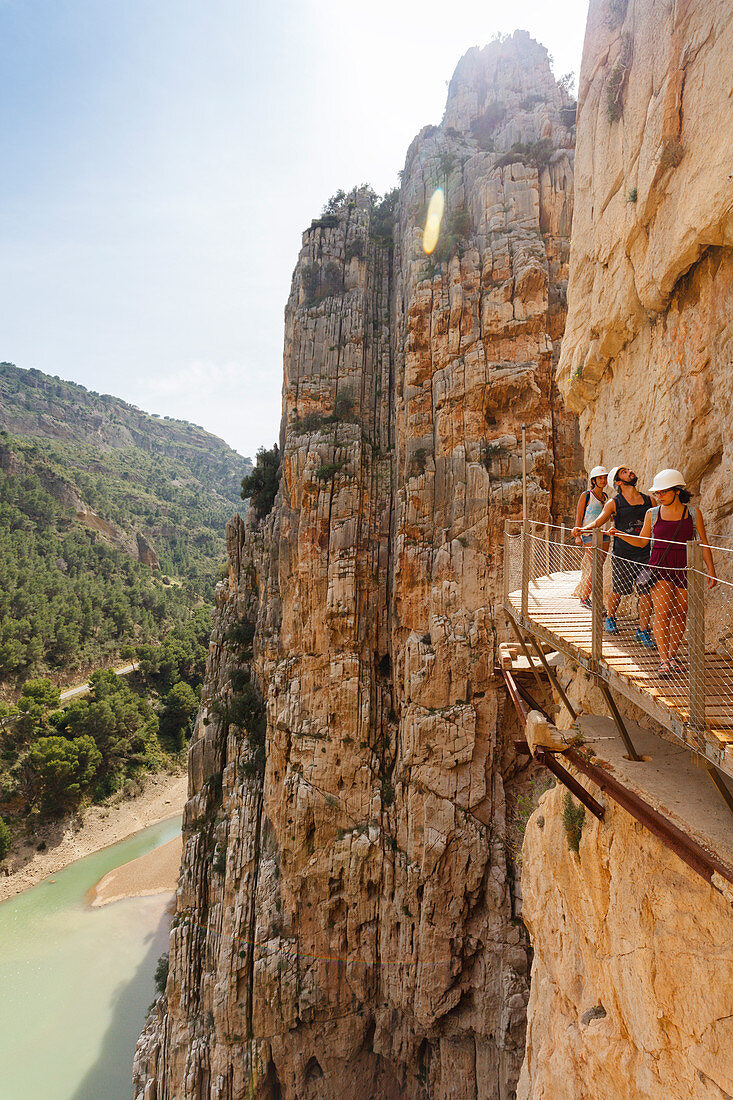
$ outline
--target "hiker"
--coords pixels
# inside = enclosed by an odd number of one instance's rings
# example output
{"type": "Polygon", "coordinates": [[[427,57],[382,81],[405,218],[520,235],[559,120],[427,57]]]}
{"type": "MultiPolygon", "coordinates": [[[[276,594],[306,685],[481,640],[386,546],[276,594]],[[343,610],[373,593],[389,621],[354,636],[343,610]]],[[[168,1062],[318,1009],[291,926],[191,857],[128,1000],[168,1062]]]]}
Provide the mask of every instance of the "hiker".
{"type": "MultiPolygon", "coordinates": [[[[617,529],[625,533],[638,535],[642,529],[647,511],[653,506],[651,498],[637,490],[638,477],[630,467],[621,465],[613,468],[607,478],[616,494],[609,499],[598,517],[581,528],[573,530],[573,535],[586,533],[596,527],[602,527],[609,519],[613,519],[617,529]]],[[[612,590],[608,603],[608,612],[604,626],[606,632],[612,634],[618,633],[616,613],[622,596],[632,595],[640,571],[649,563],[649,546],[638,547],[630,545],[617,536],[613,541],[611,562],[612,566],[612,590]]],[[[650,590],[638,593],[639,624],[634,641],[648,648],[655,648],[655,643],[649,628],[652,606],[650,590]]]]}
{"type": "Polygon", "coordinates": [[[689,503],[690,498],[682,473],[674,469],[664,469],[657,474],[649,490],[660,503],[646,513],[643,526],[638,536],[611,527],[611,533],[634,546],[643,547],[652,540],[648,567],[639,578],[639,585],[650,587],[654,608],[654,634],[660,658],[658,674],[661,678],[671,678],[684,670],[676,655],[685,629],[687,614],[686,542],[697,539],[701,542],[707,574],[707,587],[711,588],[718,584],[711,551],[708,545],[702,513],[689,503]]]}
{"type": "MultiPolygon", "coordinates": [[[[585,547],[585,554],[590,566],[592,551],[592,534],[581,534],[580,530],[585,522],[590,523],[598,518],[604,508],[607,498],[605,491],[608,472],[604,466],[596,466],[589,473],[589,488],[579,498],[576,511],[576,525],[573,529],[576,543],[585,547]]],[[[581,591],[580,602],[586,609],[591,607],[592,576],[589,569],[588,577],[581,591]]],[[[603,555],[604,559],[610,543],[610,537],[604,532],[603,543],[603,555]]]]}

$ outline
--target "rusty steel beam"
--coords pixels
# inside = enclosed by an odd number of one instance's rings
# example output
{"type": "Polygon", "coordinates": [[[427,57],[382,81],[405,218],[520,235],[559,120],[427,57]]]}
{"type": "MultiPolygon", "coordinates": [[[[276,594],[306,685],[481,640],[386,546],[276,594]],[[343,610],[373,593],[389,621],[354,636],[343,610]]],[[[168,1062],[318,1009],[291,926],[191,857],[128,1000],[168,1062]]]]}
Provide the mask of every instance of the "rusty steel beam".
{"type": "MultiPolygon", "coordinates": [[[[717,873],[728,882],[733,883],[733,869],[680,829],[635,793],[627,788],[605,770],[587,760],[575,749],[569,748],[562,755],[636,820],[655,836],[707,882],[712,885],[713,876],[717,873]]],[[[501,669],[509,692],[516,707],[521,721],[526,722],[527,710],[518,693],[510,670],[501,669]]],[[[558,775],[557,768],[569,778],[573,779],[550,753],[537,754],[535,758],[555,774],[557,778],[567,786],[564,776],[558,775]]],[[[515,741],[515,748],[518,754],[531,755],[527,741],[515,741]]],[[[586,797],[592,797],[581,787],[586,797]]]]}
{"type": "MultiPolygon", "coordinates": [[[[575,749],[568,749],[563,754],[575,766],[611,798],[710,884],[715,873],[733,884],[733,869],[681,830],[636,794],[628,789],[603,769],[586,760],[575,749]]],[[[530,755],[529,745],[523,741],[515,741],[515,750],[521,754],[530,755]]],[[[542,764],[547,764],[546,760],[540,760],[542,764]]],[[[534,757],[539,761],[539,754],[534,757]]]]}
{"type": "Polygon", "coordinates": [[[592,814],[600,820],[604,818],[604,807],[561,765],[554,754],[538,749],[533,756],[535,760],[546,767],[555,775],[592,814]]]}
{"type": "Polygon", "coordinates": [[[645,827],[656,836],[694,870],[710,883],[715,872],[733,884],[733,870],[705,848],[685,833],[636,794],[624,786],[616,779],[603,769],[587,761],[577,750],[569,749],[565,754],[572,764],[582,772],[645,827]]]}

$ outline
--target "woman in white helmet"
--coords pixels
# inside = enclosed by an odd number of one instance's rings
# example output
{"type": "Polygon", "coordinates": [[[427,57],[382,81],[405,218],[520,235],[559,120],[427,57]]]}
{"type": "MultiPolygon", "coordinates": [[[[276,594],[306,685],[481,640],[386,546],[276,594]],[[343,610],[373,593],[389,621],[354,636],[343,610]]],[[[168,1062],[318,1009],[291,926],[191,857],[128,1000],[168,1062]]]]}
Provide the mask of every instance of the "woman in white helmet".
{"type": "Polygon", "coordinates": [[[687,605],[686,542],[699,538],[708,575],[707,584],[711,589],[717,582],[711,550],[708,545],[703,518],[699,510],[689,505],[690,495],[685,486],[685,479],[680,471],[666,468],[657,474],[649,491],[656,496],[660,504],[647,512],[642,529],[637,537],[611,527],[612,534],[635,546],[645,546],[651,539],[651,551],[648,565],[651,575],[650,583],[654,610],[654,634],[660,658],[659,676],[667,679],[683,670],[676,656],[686,625],[687,605]]]}
{"type": "MultiPolygon", "coordinates": [[[[576,525],[574,531],[596,520],[600,515],[607,501],[605,490],[608,472],[605,467],[600,465],[591,469],[589,476],[589,487],[578,500],[576,512],[576,525]]],[[[590,570],[580,596],[583,606],[590,608],[591,602],[592,577],[590,570]]],[[[578,533],[575,538],[577,544],[586,547],[586,555],[590,561],[592,538],[592,533],[578,533]]],[[[610,545],[610,537],[604,532],[603,543],[603,553],[604,557],[610,545]]]]}

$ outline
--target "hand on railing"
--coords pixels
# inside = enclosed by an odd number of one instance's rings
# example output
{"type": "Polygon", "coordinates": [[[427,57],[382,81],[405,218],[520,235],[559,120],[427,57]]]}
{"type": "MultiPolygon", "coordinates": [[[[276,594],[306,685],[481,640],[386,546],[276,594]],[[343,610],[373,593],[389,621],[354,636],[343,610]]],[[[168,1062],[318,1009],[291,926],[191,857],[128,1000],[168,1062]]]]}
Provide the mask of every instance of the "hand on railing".
{"type": "Polygon", "coordinates": [[[582,545],[582,541],[580,533],[581,529],[578,525],[572,528],[571,534],[574,540],[577,545],[582,545]]]}
{"type": "Polygon", "coordinates": [[[713,570],[712,572],[708,572],[707,577],[706,583],[708,589],[712,589],[717,586],[718,582],[717,576],[713,570]]]}

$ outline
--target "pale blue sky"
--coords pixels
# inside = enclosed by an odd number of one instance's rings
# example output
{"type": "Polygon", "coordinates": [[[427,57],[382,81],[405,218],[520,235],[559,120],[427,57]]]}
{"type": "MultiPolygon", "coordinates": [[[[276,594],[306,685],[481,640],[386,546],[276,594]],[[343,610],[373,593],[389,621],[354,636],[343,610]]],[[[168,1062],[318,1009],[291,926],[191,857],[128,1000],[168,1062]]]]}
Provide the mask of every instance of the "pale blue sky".
{"type": "Polygon", "coordinates": [[[0,109],[0,241],[2,246],[0,358],[122,397],[148,410],[197,422],[247,455],[276,439],[280,416],[283,311],[303,230],[334,191],[368,181],[380,192],[395,186],[410,141],[423,125],[440,121],[449,78],[464,50],[523,26],[554,55],[556,74],[579,70],[587,0],[514,0],[513,5],[493,1],[377,0],[358,5],[342,0],[286,0],[278,5],[253,4],[246,0],[0,0],[0,64],[4,88],[0,109]]]}

